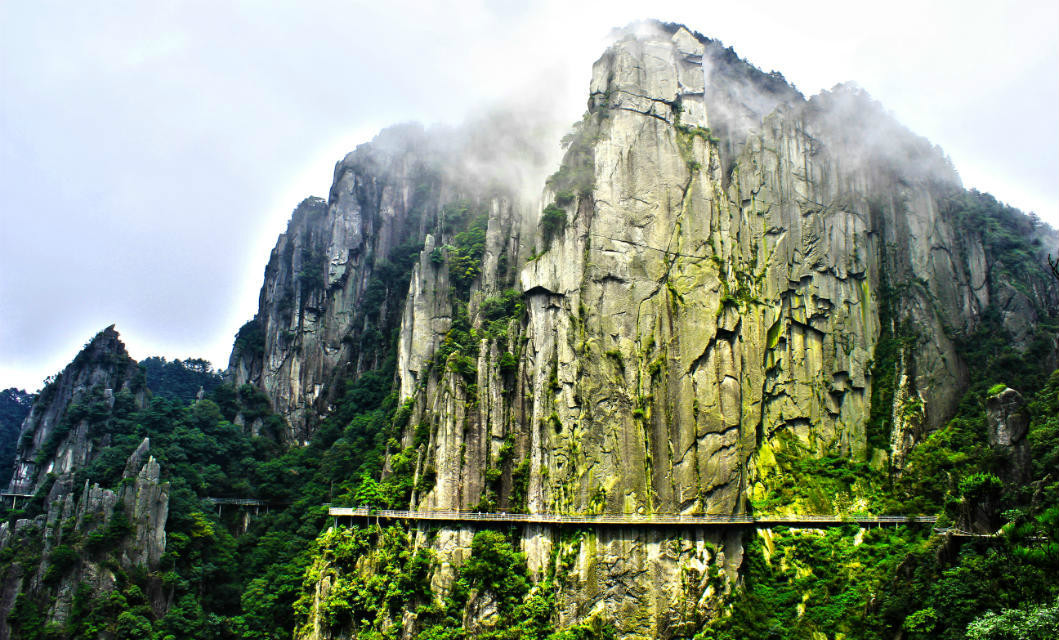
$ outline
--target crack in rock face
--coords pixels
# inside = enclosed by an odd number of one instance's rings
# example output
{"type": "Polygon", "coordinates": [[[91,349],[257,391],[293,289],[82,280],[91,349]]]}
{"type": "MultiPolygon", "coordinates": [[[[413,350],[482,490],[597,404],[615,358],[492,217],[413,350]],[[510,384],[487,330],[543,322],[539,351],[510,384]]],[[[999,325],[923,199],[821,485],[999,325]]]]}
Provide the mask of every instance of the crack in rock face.
{"type": "MultiPolygon", "coordinates": [[[[740,514],[770,495],[779,448],[803,456],[886,460],[899,475],[911,448],[950,418],[968,377],[951,334],[973,332],[992,304],[1017,340],[1025,341],[1040,309],[1059,308],[1055,282],[1045,279],[1027,286],[995,279],[981,237],[961,232],[952,201],[964,191],[941,152],[903,128],[861,91],[846,85],[807,99],[778,75],[762,73],[719,44],[680,27],[656,25],[620,37],[593,66],[587,114],[567,139],[567,154],[538,197],[513,184],[483,188],[443,174],[430,179],[417,163],[430,136],[390,137],[359,149],[340,164],[329,202],[304,203],[272,254],[256,322],[265,338],[261,353],[233,352],[231,376],[262,388],[289,423],[292,442],[308,438],[338,379],[371,370],[382,358],[361,346],[367,328],[393,327],[403,431],[388,458],[412,456],[412,508],[618,514],[740,514]],[[878,346],[899,324],[919,339],[895,364],[891,448],[874,450],[867,437],[878,346]],[[380,256],[391,255],[402,233],[421,241],[401,284],[379,293],[380,256]],[[316,254],[323,260],[318,282],[304,279],[316,254]]],[[[575,537],[541,527],[526,527],[518,537],[532,576],[564,575],[557,603],[563,625],[603,615],[625,636],[680,637],[714,614],[737,578],[743,551],[741,535],[702,529],[672,532],[600,529],[575,537]]],[[[430,544],[440,562],[431,585],[443,593],[466,557],[467,532],[446,528],[430,544]]],[[[998,401],[992,435],[1000,444],[1021,442],[1014,407],[998,401]]],[[[467,609],[466,626],[476,628],[496,612],[485,598],[467,609]]]]}

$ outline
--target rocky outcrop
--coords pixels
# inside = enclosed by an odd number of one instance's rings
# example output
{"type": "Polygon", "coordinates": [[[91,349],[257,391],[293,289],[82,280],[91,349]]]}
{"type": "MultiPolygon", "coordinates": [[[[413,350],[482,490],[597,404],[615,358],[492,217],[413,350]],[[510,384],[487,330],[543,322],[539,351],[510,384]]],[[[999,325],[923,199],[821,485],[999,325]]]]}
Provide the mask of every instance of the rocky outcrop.
{"type": "MultiPolygon", "coordinates": [[[[19,595],[47,603],[47,620],[61,624],[69,617],[78,585],[86,585],[94,595],[113,589],[115,580],[108,555],[124,569],[135,567],[156,569],[165,550],[165,526],[168,516],[169,482],[162,482],[159,464],[149,453],[149,441],[145,438],[127,461],[119,488],[111,490],[92,483],[90,478],[79,484],[76,477],[110,445],[111,437],[106,423],[114,415],[146,407],[148,394],[142,370],[127,353],[113,325],[98,333],[63,371],[47,383],[22,426],[10,492],[18,494],[33,494],[39,516],[0,523],[0,548],[10,547],[15,556],[32,557],[32,562],[10,562],[0,584],[0,619],[5,620],[19,595]]],[[[6,624],[0,627],[0,640],[5,640],[12,631],[6,624]]]]}
{"type": "Polygon", "coordinates": [[[986,401],[987,435],[989,443],[999,450],[1006,464],[1002,470],[1002,480],[1009,483],[1017,484],[1027,481],[1031,472],[1029,443],[1026,438],[1030,422],[1030,417],[1021,394],[1010,388],[1006,388],[990,396],[986,401]]]}
{"type": "Polygon", "coordinates": [[[535,150],[537,128],[497,130],[512,125],[483,118],[465,127],[475,132],[438,130],[427,132],[415,126],[392,127],[338,162],[328,201],[310,197],[300,204],[273,251],[266,271],[257,316],[238,333],[227,373],[236,385],[250,384],[265,392],[277,413],[288,419],[288,441],[303,443],[343,389],[341,382],[380,366],[387,355],[389,337],[406,315],[408,323],[418,322],[417,343],[401,342],[402,385],[411,383],[448,328],[449,300],[435,292],[447,289],[448,270],[440,256],[467,222],[464,218],[490,211],[490,247],[484,258],[495,266],[505,253],[512,264],[519,249],[519,221],[531,218],[530,207],[520,195],[525,181],[542,172],[544,157],[535,150]],[[490,165],[494,156],[519,157],[500,168],[490,165]]]}
{"type": "Polygon", "coordinates": [[[146,390],[142,371],[128,354],[113,325],[98,333],[63,371],[47,382],[21,428],[13,473],[9,489],[13,493],[26,494],[36,492],[45,481],[48,474],[63,476],[87,465],[107,443],[107,436],[93,429],[113,407],[118,393],[125,392],[124,400],[143,408],[146,402],[146,390]]]}
{"type": "Polygon", "coordinates": [[[410,286],[401,320],[402,329],[398,349],[398,367],[400,382],[400,397],[407,398],[412,396],[418,384],[430,366],[432,356],[451,326],[451,302],[441,294],[449,290],[448,270],[439,268],[431,260],[431,256],[441,249],[436,244],[433,236],[428,234],[425,239],[422,253],[412,272],[410,286]]]}
{"type": "MultiPolygon", "coordinates": [[[[593,67],[588,112],[569,137],[561,169],[546,182],[539,215],[528,215],[524,201],[476,200],[487,227],[479,257],[449,250],[459,235],[428,223],[400,318],[396,375],[408,422],[389,454],[416,461],[411,506],[423,510],[476,509],[571,513],[743,513],[768,502],[778,455],[891,460],[899,473],[910,449],[951,416],[968,378],[958,345],[994,313],[1017,345],[1027,343],[1042,314],[1056,314],[1059,292],[1044,270],[1020,273],[1002,266],[1002,255],[963,215],[966,193],[942,152],[904,129],[856,87],[841,86],[807,100],[778,75],[761,73],[715,42],[677,26],[644,25],[615,43],[593,67]],[[866,427],[877,392],[873,371],[883,340],[902,344],[887,394],[891,447],[870,451],[866,427]]],[[[527,528],[520,537],[531,572],[538,577],[564,571],[558,606],[564,625],[598,614],[616,623],[623,637],[681,637],[716,607],[716,595],[733,585],[742,556],[741,539],[705,529],[679,532],[597,530],[571,540],[548,528],[527,528]]],[[[433,587],[443,594],[466,552],[467,532],[445,528],[428,542],[439,559],[433,587]]],[[[343,214],[342,194],[350,182],[380,184],[406,174],[359,164],[361,173],[337,177],[326,221],[343,214]]],[[[485,600],[467,609],[470,628],[491,610],[485,600]]]]}
{"type": "MultiPolygon", "coordinates": [[[[47,512],[33,519],[19,519],[12,527],[6,522],[0,524],[0,549],[11,547],[15,553],[31,553],[35,549],[39,550],[39,562],[30,573],[24,573],[24,563],[11,563],[0,584],[0,620],[5,620],[19,594],[33,599],[48,593],[47,621],[62,625],[69,617],[78,588],[84,584],[96,595],[112,590],[115,585],[115,575],[109,567],[109,557],[116,558],[123,569],[138,568],[156,570],[166,547],[165,527],[168,515],[170,484],[160,480],[160,466],[149,454],[149,441],[145,439],[128,460],[120,487],[117,491],[100,487],[89,480],[76,492],[71,475],[63,476],[53,485],[45,502],[47,512]]],[[[6,624],[0,626],[0,640],[7,640],[13,630],[6,624]]]]}
{"type": "MultiPolygon", "coordinates": [[[[132,482],[123,485],[119,493],[125,512],[133,525],[133,533],[123,546],[122,559],[124,566],[143,566],[153,569],[158,566],[166,547],[165,527],[168,516],[169,494],[169,482],[161,482],[161,467],[152,455],[141,466],[135,452],[130,459],[123,477],[132,482]]],[[[146,455],[150,442],[146,437],[137,452],[146,455]]]]}

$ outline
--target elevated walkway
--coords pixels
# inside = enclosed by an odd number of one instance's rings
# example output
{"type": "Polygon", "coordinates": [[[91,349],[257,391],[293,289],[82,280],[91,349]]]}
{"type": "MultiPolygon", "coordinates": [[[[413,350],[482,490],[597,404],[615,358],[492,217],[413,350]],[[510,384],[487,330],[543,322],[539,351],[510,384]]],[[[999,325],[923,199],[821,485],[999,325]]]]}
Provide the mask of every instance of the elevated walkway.
{"type": "Polygon", "coordinates": [[[535,524],[579,526],[653,527],[672,526],[726,526],[739,527],[754,526],[761,527],[784,526],[813,528],[854,524],[865,527],[919,523],[934,524],[937,516],[909,515],[874,516],[870,515],[804,515],[782,516],[718,515],[637,514],[619,515],[610,514],[596,515],[531,514],[513,513],[482,513],[463,511],[433,511],[375,510],[364,507],[329,507],[329,515],[335,518],[378,520],[401,520],[477,524],[535,524]]]}
{"type": "Polygon", "coordinates": [[[12,510],[17,509],[17,505],[19,498],[30,499],[34,497],[34,494],[30,493],[6,492],[0,492],[0,497],[5,503],[10,500],[12,510]]]}
{"type": "Polygon", "coordinates": [[[264,500],[244,498],[224,498],[206,497],[205,500],[213,504],[220,505],[258,506],[267,506],[271,504],[275,504],[264,500]]]}
{"type": "Polygon", "coordinates": [[[216,506],[219,514],[223,513],[223,506],[229,506],[239,508],[247,508],[252,507],[255,514],[259,514],[262,508],[267,514],[271,507],[280,507],[287,506],[290,502],[280,501],[272,501],[260,499],[248,498],[233,498],[211,497],[205,497],[203,500],[216,506]]]}

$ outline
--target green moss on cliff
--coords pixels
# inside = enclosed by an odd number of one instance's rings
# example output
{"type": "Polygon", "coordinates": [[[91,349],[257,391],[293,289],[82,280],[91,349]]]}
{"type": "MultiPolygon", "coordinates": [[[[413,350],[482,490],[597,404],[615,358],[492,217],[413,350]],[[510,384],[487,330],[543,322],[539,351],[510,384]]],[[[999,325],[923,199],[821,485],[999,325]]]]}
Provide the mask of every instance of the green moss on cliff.
{"type": "Polygon", "coordinates": [[[294,606],[298,623],[295,637],[308,637],[317,626],[329,634],[345,633],[364,638],[397,638],[406,622],[400,612],[413,611],[413,636],[421,640],[454,640],[468,638],[499,640],[601,640],[614,638],[613,629],[599,620],[556,630],[555,585],[550,577],[533,586],[526,569],[525,556],[513,547],[510,535],[494,530],[480,530],[474,535],[467,560],[456,571],[446,595],[441,597],[430,591],[430,573],[438,568],[430,552],[414,544],[412,532],[397,525],[385,528],[334,528],[321,535],[313,545],[313,562],[304,575],[303,595],[294,606]],[[469,619],[474,628],[464,626],[469,619]]]}
{"type": "Polygon", "coordinates": [[[566,150],[559,170],[548,178],[546,184],[556,195],[557,201],[561,199],[563,204],[572,202],[574,194],[585,197],[592,195],[595,184],[595,145],[601,137],[600,123],[606,116],[606,109],[600,109],[592,113],[587,113],[561,141],[566,150]]]}
{"type": "Polygon", "coordinates": [[[817,514],[838,513],[891,512],[899,508],[891,496],[887,472],[873,468],[867,462],[852,460],[849,456],[829,455],[818,457],[799,443],[796,437],[788,431],[780,431],[757,452],[758,482],[751,491],[751,506],[758,515],[805,513],[817,514]]]}
{"type": "Polygon", "coordinates": [[[810,638],[819,633],[823,639],[843,637],[864,640],[891,638],[890,628],[900,626],[907,603],[905,592],[891,593],[893,577],[901,566],[913,569],[930,554],[929,536],[921,529],[875,529],[859,533],[855,527],[835,528],[822,531],[788,529],[781,527],[752,536],[746,549],[743,585],[737,592],[730,610],[695,636],[699,640],[730,640],[749,638],[810,638]]]}
{"type": "Polygon", "coordinates": [[[915,344],[917,338],[906,329],[897,316],[895,309],[898,292],[894,290],[885,278],[877,296],[881,330],[873,355],[871,369],[871,404],[869,417],[865,427],[868,450],[875,449],[889,450],[893,421],[893,405],[900,373],[899,367],[915,344]]]}
{"type": "MultiPolygon", "coordinates": [[[[988,620],[986,612],[1049,604],[1059,593],[1059,500],[1059,481],[1053,474],[1059,455],[1059,375],[1057,371],[1029,404],[1031,421],[1028,435],[1034,461],[1030,484],[1002,488],[994,476],[980,470],[994,468],[996,458],[981,437],[982,422],[959,416],[913,451],[906,473],[891,493],[904,513],[946,510],[940,524],[966,522],[967,510],[996,499],[982,496],[999,491],[1009,510],[1002,515],[1007,522],[998,536],[944,538],[924,526],[883,527],[860,532],[854,526],[817,531],[780,528],[759,532],[747,543],[742,586],[735,593],[724,616],[710,623],[696,637],[702,640],[733,640],[737,638],[854,638],[868,640],[892,638],[962,640],[971,622],[988,620]]],[[[797,470],[795,474],[813,484],[830,472],[814,468],[797,470]]],[[[832,460],[827,466],[842,468],[832,460]]],[[[809,462],[800,458],[794,464],[809,462]]]]}

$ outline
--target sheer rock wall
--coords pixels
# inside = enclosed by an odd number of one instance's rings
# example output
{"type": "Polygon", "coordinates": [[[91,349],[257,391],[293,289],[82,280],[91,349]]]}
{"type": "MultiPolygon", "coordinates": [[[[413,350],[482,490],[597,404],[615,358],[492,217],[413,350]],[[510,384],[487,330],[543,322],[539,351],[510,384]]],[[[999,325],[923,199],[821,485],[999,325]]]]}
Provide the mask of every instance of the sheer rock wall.
{"type": "MultiPolygon", "coordinates": [[[[966,386],[966,369],[950,336],[972,334],[991,305],[1002,305],[1002,321],[1017,342],[1025,339],[1041,311],[1059,308],[1054,281],[996,273],[981,236],[958,226],[953,201],[964,189],[941,151],[904,129],[857,88],[844,85],[807,100],[778,75],[761,73],[718,44],[680,27],[657,25],[617,41],[593,67],[588,113],[573,134],[562,166],[544,187],[545,218],[512,187],[505,197],[476,200],[489,219],[480,273],[465,296],[454,288],[451,260],[435,250],[451,242],[428,223],[399,324],[397,385],[411,412],[399,446],[418,455],[412,508],[577,513],[745,513],[754,499],[765,498],[777,447],[809,456],[889,457],[898,472],[910,447],[947,420],[966,386]],[[898,363],[891,450],[870,451],[866,431],[872,400],[872,367],[884,328],[883,306],[918,342],[898,363]],[[488,302],[509,286],[518,288],[525,311],[499,332],[488,302]],[[453,346],[457,301],[466,303],[470,343],[455,345],[443,363],[435,356],[441,345],[453,346]]],[[[677,532],[601,528],[570,537],[552,528],[525,527],[520,538],[534,576],[565,572],[559,607],[563,624],[603,615],[626,637],[678,637],[715,612],[717,593],[735,583],[742,558],[741,536],[702,528],[677,532]],[[710,582],[711,568],[727,580],[710,582]]],[[[446,528],[416,538],[436,552],[435,593],[445,593],[470,544],[468,529],[446,528]]],[[[340,218],[343,181],[338,178],[327,220],[340,218]]],[[[390,174],[363,173],[354,181],[389,180],[390,174]]],[[[321,304],[328,309],[352,298],[336,295],[321,304]]]]}

